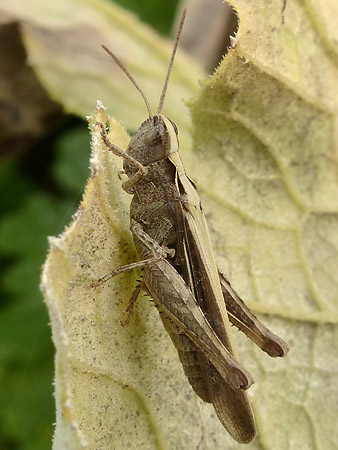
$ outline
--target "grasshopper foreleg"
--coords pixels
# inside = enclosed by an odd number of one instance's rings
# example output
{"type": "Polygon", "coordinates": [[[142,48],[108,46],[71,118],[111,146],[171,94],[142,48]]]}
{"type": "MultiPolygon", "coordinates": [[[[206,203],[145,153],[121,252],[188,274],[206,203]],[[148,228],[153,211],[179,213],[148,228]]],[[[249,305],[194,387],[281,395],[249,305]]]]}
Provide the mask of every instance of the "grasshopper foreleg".
{"type": "Polygon", "coordinates": [[[123,158],[131,163],[136,166],[140,174],[145,175],[148,171],[148,169],[138,161],[134,158],[129,155],[124,151],[117,146],[110,142],[108,138],[106,133],[106,129],[105,125],[101,122],[98,121],[94,124],[97,125],[100,129],[100,134],[103,141],[107,148],[112,151],[115,155],[123,158]]]}
{"type": "Polygon", "coordinates": [[[143,173],[139,171],[134,175],[129,178],[129,179],[122,183],[122,189],[128,193],[129,194],[133,195],[134,193],[134,186],[137,185],[140,180],[141,179],[145,176],[144,175],[143,173]]]}

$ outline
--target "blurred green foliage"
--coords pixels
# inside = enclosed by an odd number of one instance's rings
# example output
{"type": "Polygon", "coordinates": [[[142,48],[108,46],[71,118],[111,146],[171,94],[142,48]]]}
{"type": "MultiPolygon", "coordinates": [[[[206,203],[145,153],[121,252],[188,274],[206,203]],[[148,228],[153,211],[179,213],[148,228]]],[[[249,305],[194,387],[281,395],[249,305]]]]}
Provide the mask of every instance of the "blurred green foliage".
{"type": "Polygon", "coordinates": [[[169,35],[171,30],[172,24],[178,3],[178,0],[165,1],[151,0],[116,0],[115,3],[124,8],[132,11],[139,17],[141,21],[149,23],[155,27],[160,33],[169,35]]]}
{"type": "Polygon", "coordinates": [[[45,449],[51,447],[52,425],[55,420],[52,380],[54,370],[53,365],[54,349],[50,337],[50,329],[48,325],[48,315],[39,290],[40,270],[47,253],[47,236],[60,233],[75,211],[88,175],[89,139],[86,124],[75,119],[69,126],[41,142],[33,149],[21,157],[3,162],[0,167],[0,208],[2,212],[2,219],[0,225],[0,252],[2,256],[1,270],[2,274],[0,314],[0,397],[1,401],[0,418],[0,450],[18,449],[22,450],[45,449]]]}
{"type": "MultiPolygon", "coordinates": [[[[0,165],[0,208],[1,212],[0,233],[1,276],[0,297],[0,450],[44,450],[51,447],[55,409],[53,396],[54,352],[48,320],[48,315],[39,289],[41,266],[45,259],[48,245],[47,237],[61,233],[77,209],[88,176],[89,136],[86,123],[79,119],[72,119],[68,125],[39,143],[25,154],[15,158],[2,161],[0,165]]],[[[154,0],[118,0],[118,4],[135,12],[141,19],[150,23],[162,33],[169,34],[174,16],[177,2],[158,2],[154,0]]]]}

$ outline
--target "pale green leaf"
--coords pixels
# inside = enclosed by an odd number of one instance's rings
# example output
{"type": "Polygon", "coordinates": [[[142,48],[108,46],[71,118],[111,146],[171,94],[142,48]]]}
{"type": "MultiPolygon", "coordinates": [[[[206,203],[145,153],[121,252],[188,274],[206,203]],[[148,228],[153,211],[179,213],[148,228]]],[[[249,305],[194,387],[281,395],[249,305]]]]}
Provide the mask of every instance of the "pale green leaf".
{"type": "Polygon", "coordinates": [[[338,447],[338,433],[335,424],[338,411],[337,396],[338,346],[337,342],[338,300],[338,156],[337,137],[338,88],[338,47],[337,34],[338,6],[332,2],[287,2],[283,19],[282,4],[260,0],[249,2],[235,0],[234,4],[238,11],[240,20],[236,46],[229,53],[212,79],[205,83],[200,95],[191,105],[194,127],[194,164],[186,162],[201,191],[218,261],[248,305],[290,344],[292,350],[283,361],[268,358],[247,342],[240,357],[256,380],[253,403],[259,434],[255,444],[264,449],[332,449],[338,447]]]}

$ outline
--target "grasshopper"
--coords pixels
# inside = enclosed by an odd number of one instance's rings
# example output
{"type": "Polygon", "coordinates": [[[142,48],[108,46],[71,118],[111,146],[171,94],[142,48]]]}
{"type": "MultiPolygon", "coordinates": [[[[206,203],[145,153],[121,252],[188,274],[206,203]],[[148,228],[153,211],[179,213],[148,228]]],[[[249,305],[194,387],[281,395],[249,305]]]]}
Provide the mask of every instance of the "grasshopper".
{"type": "Polygon", "coordinates": [[[128,322],[134,304],[141,290],[149,294],[162,314],[160,316],[178,352],[185,373],[196,394],[203,400],[212,404],[221,423],[236,441],[246,444],[256,436],[254,416],[245,391],[253,382],[252,377],[240,363],[231,343],[229,321],[248,336],[264,351],[273,357],[284,357],[289,349],[285,342],[266,328],[251,312],[235,292],[226,278],[216,267],[207,225],[197,188],[187,175],[179,155],[178,131],[176,125],[167,117],[161,114],[173,63],[186,12],[184,10],[180,23],[159,103],[157,115],[153,115],[147,97],[128,71],[114,54],[107,47],[102,46],[126,74],[141,94],[147,107],[149,116],[141,125],[131,139],[126,152],[109,141],[106,132],[106,125],[100,121],[96,123],[105,146],[116,155],[123,158],[123,172],[129,178],[122,185],[123,189],[133,196],[130,208],[130,229],[141,260],[116,269],[93,283],[91,287],[97,287],[121,272],[143,267],[143,278],[134,290],[128,309],[128,322]]]}

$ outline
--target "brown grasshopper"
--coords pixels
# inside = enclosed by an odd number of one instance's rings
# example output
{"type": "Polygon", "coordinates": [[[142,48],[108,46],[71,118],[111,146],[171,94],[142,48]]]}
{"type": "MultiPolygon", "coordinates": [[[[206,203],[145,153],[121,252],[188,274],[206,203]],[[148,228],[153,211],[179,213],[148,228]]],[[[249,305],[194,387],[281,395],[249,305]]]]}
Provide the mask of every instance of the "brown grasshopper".
{"type": "Polygon", "coordinates": [[[229,321],[251,338],[261,349],[273,357],[285,356],[289,349],[285,342],[262,325],[233,290],[229,282],[217,268],[214,258],[207,225],[196,186],[186,174],[178,152],[179,148],[177,127],[169,118],[161,114],[170,74],[185,16],[184,10],[181,20],[160,100],[157,114],[153,116],[148,100],[141,89],[127,70],[111,51],[102,46],[122,69],[142,95],[148,110],[149,118],[144,121],[131,139],[126,152],[111,143],[107,137],[105,124],[97,122],[103,142],[115,154],[124,158],[123,167],[128,179],[121,187],[133,197],[130,208],[130,227],[141,261],[122,266],[91,284],[95,288],[118,274],[128,270],[143,267],[143,279],[136,288],[130,301],[128,321],[139,292],[143,290],[149,294],[161,312],[161,318],[177,350],[186,375],[195,392],[202,400],[213,404],[218,417],[224,427],[236,441],[244,443],[251,441],[256,435],[255,423],[251,407],[245,392],[254,381],[238,360],[230,340],[229,321]]]}

